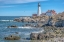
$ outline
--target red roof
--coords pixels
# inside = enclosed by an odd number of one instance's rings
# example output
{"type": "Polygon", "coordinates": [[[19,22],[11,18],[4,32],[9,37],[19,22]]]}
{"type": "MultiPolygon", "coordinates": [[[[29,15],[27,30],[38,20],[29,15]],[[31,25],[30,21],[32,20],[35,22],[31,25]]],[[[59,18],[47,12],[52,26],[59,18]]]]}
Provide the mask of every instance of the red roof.
{"type": "Polygon", "coordinates": [[[37,14],[33,14],[32,16],[37,16],[37,14]]]}
{"type": "Polygon", "coordinates": [[[56,11],[54,10],[49,10],[45,13],[49,13],[56,14],[56,11]]]}

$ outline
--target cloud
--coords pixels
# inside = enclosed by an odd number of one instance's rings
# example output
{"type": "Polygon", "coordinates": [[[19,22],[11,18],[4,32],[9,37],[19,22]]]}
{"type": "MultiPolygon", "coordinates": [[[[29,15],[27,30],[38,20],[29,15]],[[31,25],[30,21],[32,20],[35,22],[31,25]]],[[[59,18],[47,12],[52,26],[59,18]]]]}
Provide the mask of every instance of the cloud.
{"type": "Polygon", "coordinates": [[[11,7],[15,7],[13,6],[0,6],[0,8],[1,8],[8,7],[6,8],[11,7]]]}
{"type": "Polygon", "coordinates": [[[1,3],[6,4],[11,4],[22,3],[34,2],[41,1],[48,1],[46,0],[0,0],[1,3]]]}

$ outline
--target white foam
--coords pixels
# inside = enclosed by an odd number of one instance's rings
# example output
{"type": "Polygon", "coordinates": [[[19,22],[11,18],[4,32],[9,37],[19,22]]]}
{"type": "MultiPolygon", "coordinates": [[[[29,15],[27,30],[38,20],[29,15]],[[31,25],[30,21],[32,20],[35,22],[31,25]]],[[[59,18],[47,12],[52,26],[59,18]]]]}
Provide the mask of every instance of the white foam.
{"type": "Polygon", "coordinates": [[[17,28],[28,29],[32,29],[34,27],[19,27],[17,28]]]}
{"type": "MultiPolygon", "coordinates": [[[[8,27],[11,28],[17,28],[28,29],[33,29],[35,27],[8,27]]],[[[7,27],[6,27],[4,28],[9,28],[7,27]]]]}
{"type": "Polygon", "coordinates": [[[14,21],[12,20],[0,20],[1,21],[14,21]]]}
{"type": "Polygon", "coordinates": [[[32,32],[33,33],[41,33],[45,30],[41,29],[43,30],[32,32]]]}
{"type": "Polygon", "coordinates": [[[30,35],[32,33],[42,33],[44,30],[43,29],[38,31],[34,31],[27,33],[23,33],[26,35],[30,35]]]}

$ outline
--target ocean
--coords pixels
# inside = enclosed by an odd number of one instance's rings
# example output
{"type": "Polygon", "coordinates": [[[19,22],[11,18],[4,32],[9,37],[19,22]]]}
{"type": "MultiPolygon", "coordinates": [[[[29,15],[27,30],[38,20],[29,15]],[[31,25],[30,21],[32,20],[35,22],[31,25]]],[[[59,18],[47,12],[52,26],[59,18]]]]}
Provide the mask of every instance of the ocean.
{"type": "MultiPolygon", "coordinates": [[[[43,28],[22,28],[21,29],[22,25],[27,24],[29,24],[27,23],[18,22],[12,21],[16,18],[22,17],[20,16],[0,16],[0,42],[32,42],[29,40],[22,40],[22,38],[29,38],[30,38],[30,34],[33,32],[37,33],[42,32],[43,32],[43,28]],[[12,34],[15,35],[16,35],[15,32],[18,32],[17,36],[18,34],[21,38],[20,40],[5,40],[4,37],[8,37],[7,36],[12,34]],[[11,26],[12,25],[17,25],[19,27],[15,28],[7,28],[7,26],[11,26]]],[[[35,23],[29,23],[30,24],[37,24],[35,23]]]]}

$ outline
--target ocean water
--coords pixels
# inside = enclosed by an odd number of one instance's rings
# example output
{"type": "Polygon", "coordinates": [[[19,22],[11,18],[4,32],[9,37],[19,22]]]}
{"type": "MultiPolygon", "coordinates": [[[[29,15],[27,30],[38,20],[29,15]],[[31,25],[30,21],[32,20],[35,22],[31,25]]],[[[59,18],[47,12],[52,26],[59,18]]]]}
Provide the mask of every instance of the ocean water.
{"type": "MultiPolygon", "coordinates": [[[[43,28],[21,28],[22,26],[23,25],[28,23],[17,22],[13,21],[15,18],[19,18],[21,16],[0,16],[0,42],[32,42],[29,40],[22,40],[22,38],[30,38],[30,34],[33,32],[37,33],[42,32],[43,32],[43,28]],[[4,37],[6,37],[12,34],[13,35],[17,35],[21,37],[21,39],[19,40],[5,40],[4,37]],[[12,25],[17,25],[19,27],[15,28],[7,28],[7,26],[11,26],[12,25]],[[14,33],[17,32],[18,32],[18,34],[14,33]]],[[[32,24],[37,24],[35,23],[29,23],[32,24]]]]}

